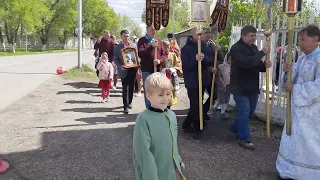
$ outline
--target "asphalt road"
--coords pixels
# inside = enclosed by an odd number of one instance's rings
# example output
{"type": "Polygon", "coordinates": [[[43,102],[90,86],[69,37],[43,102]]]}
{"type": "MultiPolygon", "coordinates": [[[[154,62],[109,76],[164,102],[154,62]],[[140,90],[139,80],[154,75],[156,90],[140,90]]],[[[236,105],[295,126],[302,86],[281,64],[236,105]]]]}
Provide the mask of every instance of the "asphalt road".
{"type": "MultiPolygon", "coordinates": [[[[145,108],[143,97],[134,97],[133,108],[128,115],[123,115],[122,100],[120,82],[117,90],[111,92],[110,103],[100,103],[101,90],[97,88],[98,79],[90,81],[82,80],[66,80],[61,77],[55,77],[40,85],[31,93],[0,111],[0,156],[9,162],[11,167],[6,173],[0,176],[1,180],[38,180],[46,179],[69,180],[134,180],[134,171],[132,157],[132,132],[137,114],[145,108]]],[[[185,175],[190,180],[277,180],[277,174],[275,165],[282,128],[271,126],[271,139],[266,139],[265,132],[265,122],[257,121],[250,121],[252,140],[258,148],[254,151],[247,150],[237,145],[235,135],[228,130],[228,121],[219,119],[214,114],[207,127],[201,140],[194,140],[191,135],[182,132],[181,125],[188,111],[189,103],[186,91],[184,87],[178,97],[180,102],[172,108],[177,115],[179,124],[179,151],[186,165],[185,175]]]]}
{"type": "MultiPolygon", "coordinates": [[[[34,55],[12,56],[0,57],[0,82],[1,86],[0,91],[0,110],[6,107],[16,101],[20,99],[31,92],[42,83],[56,75],[56,69],[59,67],[67,68],[71,68],[77,65],[77,52],[65,52],[63,53],[55,53],[34,55]]],[[[93,50],[83,50],[83,63],[88,63],[92,62],[91,57],[93,53],[93,50]]]]}

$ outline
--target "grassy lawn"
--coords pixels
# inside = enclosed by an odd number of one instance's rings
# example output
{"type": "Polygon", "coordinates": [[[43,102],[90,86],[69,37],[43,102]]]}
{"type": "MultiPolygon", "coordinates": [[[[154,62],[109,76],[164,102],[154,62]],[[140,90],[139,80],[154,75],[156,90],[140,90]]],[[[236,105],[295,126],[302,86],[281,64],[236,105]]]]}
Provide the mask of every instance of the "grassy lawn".
{"type": "Polygon", "coordinates": [[[69,72],[66,73],[62,75],[67,79],[76,78],[82,78],[93,79],[97,78],[95,69],[92,68],[85,64],[83,64],[82,68],[75,67],[67,71],[69,72]]]}
{"type": "Polygon", "coordinates": [[[75,51],[78,49],[49,49],[45,51],[42,52],[40,49],[31,49],[27,51],[24,50],[26,49],[16,49],[16,53],[14,55],[13,53],[8,51],[4,52],[0,52],[0,56],[9,56],[26,55],[38,54],[51,53],[55,53],[66,52],[75,51]]]}

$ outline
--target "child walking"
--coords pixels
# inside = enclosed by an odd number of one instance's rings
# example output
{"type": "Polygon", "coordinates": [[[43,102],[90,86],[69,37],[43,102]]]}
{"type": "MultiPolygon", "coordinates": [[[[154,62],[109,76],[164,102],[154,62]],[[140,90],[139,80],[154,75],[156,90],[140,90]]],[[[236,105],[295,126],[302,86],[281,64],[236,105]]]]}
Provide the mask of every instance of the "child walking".
{"type": "Polygon", "coordinates": [[[150,107],[139,114],[136,120],[133,136],[133,151],[136,180],[187,180],[181,172],[186,168],[179,154],[177,143],[178,128],[177,119],[175,113],[169,109],[166,108],[171,99],[172,85],[169,79],[164,75],[158,72],[152,74],[146,79],[145,83],[146,97],[151,103],[150,107]]]}
{"type": "Polygon", "coordinates": [[[98,63],[97,68],[97,69],[99,72],[99,79],[100,79],[99,83],[99,87],[102,89],[101,94],[102,98],[101,102],[104,102],[109,101],[110,88],[111,88],[114,75],[114,70],[113,66],[108,60],[108,55],[105,51],[101,56],[98,63]]]}
{"type": "Polygon", "coordinates": [[[228,52],[225,57],[224,62],[218,66],[218,73],[217,71],[218,77],[218,100],[216,104],[215,105],[215,109],[217,109],[219,105],[221,105],[221,109],[220,118],[223,119],[228,119],[229,117],[227,113],[225,112],[230,100],[230,84],[231,64],[231,56],[228,52]]]}

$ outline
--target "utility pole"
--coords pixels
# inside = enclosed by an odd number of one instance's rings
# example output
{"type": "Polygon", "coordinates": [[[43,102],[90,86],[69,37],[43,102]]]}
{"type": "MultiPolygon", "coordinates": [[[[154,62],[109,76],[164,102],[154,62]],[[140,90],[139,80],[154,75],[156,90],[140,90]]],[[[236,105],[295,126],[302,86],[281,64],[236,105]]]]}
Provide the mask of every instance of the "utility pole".
{"type": "Polygon", "coordinates": [[[78,36],[77,36],[78,38],[78,68],[81,68],[82,66],[82,0],[78,0],[78,34],[77,32],[78,36]]]}

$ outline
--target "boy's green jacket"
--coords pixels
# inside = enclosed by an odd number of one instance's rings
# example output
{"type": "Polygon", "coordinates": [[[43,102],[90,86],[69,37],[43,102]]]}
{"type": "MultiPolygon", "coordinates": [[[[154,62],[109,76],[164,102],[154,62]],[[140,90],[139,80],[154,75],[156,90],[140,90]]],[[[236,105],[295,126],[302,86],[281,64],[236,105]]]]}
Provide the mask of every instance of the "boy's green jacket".
{"type": "Polygon", "coordinates": [[[181,172],[180,164],[182,161],[178,151],[177,141],[178,129],[176,116],[174,112],[168,109],[164,111],[158,109],[150,108],[140,113],[136,120],[133,136],[133,151],[136,180],[176,180],[176,176],[175,169],[179,171],[184,179],[185,179],[181,172]]]}

